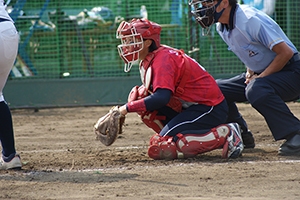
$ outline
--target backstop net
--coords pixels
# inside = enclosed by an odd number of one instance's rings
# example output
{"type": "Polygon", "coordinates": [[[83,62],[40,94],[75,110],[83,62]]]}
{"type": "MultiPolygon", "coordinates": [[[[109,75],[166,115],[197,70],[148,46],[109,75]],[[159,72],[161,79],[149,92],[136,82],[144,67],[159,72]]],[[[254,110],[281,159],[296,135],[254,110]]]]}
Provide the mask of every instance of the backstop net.
{"type": "MultiPolygon", "coordinates": [[[[124,64],[118,54],[117,46],[120,42],[115,36],[116,29],[122,20],[129,20],[142,17],[141,8],[146,8],[148,19],[162,25],[161,43],[183,50],[195,59],[215,77],[222,77],[240,73],[246,70],[242,62],[231,52],[227,50],[227,46],[218,35],[214,24],[209,35],[203,37],[201,27],[196,24],[190,13],[190,8],[187,0],[154,0],[150,1],[142,0],[78,0],[74,1],[66,0],[62,1],[56,0],[12,0],[7,9],[14,20],[20,34],[19,53],[13,69],[10,76],[10,80],[14,81],[26,79],[62,79],[130,76],[139,76],[138,67],[133,67],[129,73],[124,73],[123,68],[124,64]]],[[[296,46],[300,48],[299,29],[300,22],[299,17],[300,2],[289,0],[277,0],[276,3],[268,5],[269,15],[277,21],[296,46]]],[[[251,5],[263,10],[263,1],[244,1],[238,3],[251,5]]]]}

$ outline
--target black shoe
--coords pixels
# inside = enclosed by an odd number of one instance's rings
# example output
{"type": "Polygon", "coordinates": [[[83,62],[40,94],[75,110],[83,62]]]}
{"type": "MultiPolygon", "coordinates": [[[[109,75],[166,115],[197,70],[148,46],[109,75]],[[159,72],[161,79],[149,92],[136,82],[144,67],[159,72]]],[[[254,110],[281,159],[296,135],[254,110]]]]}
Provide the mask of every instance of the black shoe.
{"type": "Polygon", "coordinates": [[[244,148],[254,148],[255,146],[255,142],[252,134],[251,131],[247,131],[246,133],[244,132],[241,133],[244,145],[244,148]]]}
{"type": "Polygon", "coordinates": [[[300,130],[298,133],[291,137],[292,138],[287,139],[287,141],[281,145],[279,149],[278,154],[284,156],[300,156],[300,130]]]}

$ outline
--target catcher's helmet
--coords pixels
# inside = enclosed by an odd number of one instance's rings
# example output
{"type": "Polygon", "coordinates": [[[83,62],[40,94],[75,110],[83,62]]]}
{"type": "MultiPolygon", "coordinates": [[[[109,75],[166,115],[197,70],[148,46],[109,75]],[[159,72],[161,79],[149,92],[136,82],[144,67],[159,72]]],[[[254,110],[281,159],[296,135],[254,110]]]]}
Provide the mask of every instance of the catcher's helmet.
{"type": "Polygon", "coordinates": [[[161,26],[156,23],[150,21],[146,19],[134,19],[129,22],[123,21],[119,26],[116,33],[116,38],[121,40],[122,44],[118,45],[118,49],[120,57],[124,60],[125,64],[124,72],[129,72],[132,67],[133,63],[139,59],[139,53],[143,48],[143,39],[152,39],[155,43],[158,48],[160,45],[160,38],[161,26]]]}
{"type": "Polygon", "coordinates": [[[192,10],[191,12],[193,16],[200,26],[204,29],[203,34],[203,35],[207,35],[209,33],[211,25],[212,25],[218,21],[222,14],[224,10],[223,8],[222,11],[218,12],[216,10],[217,6],[218,7],[222,0],[220,1],[215,5],[214,4],[214,0],[189,0],[189,5],[191,6],[192,10]]]}

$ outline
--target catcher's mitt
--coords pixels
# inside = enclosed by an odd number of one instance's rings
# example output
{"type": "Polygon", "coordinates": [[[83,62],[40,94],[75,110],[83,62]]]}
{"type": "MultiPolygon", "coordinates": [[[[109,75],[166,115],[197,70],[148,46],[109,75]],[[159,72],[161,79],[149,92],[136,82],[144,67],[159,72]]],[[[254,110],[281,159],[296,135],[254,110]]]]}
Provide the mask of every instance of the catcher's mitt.
{"type": "Polygon", "coordinates": [[[104,116],[100,118],[94,126],[96,135],[96,139],[100,140],[104,145],[108,146],[112,144],[116,139],[118,135],[122,133],[122,127],[125,121],[125,116],[120,113],[119,108],[118,106],[114,106],[116,107],[111,108],[109,112],[104,116]]]}

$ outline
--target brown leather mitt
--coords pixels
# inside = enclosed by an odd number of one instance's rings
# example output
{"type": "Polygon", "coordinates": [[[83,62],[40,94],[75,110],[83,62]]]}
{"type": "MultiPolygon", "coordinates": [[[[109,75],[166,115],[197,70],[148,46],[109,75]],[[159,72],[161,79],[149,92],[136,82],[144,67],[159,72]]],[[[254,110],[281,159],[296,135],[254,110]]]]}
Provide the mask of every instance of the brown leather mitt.
{"type": "Polygon", "coordinates": [[[120,113],[119,108],[120,107],[116,106],[111,108],[109,112],[98,120],[96,124],[94,126],[96,135],[96,139],[101,141],[104,145],[108,146],[112,144],[116,139],[118,135],[122,133],[122,127],[125,121],[125,116],[120,113]]]}

